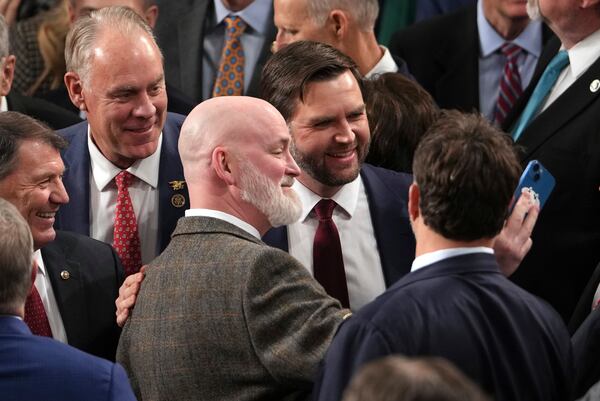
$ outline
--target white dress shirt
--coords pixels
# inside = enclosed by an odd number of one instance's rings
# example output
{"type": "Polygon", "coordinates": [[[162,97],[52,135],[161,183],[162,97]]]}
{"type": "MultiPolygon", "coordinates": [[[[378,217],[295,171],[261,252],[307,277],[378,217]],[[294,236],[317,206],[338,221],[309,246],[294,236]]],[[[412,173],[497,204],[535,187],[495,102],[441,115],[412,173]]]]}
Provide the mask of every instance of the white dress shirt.
{"type": "Polygon", "coordinates": [[[376,78],[379,75],[386,73],[394,73],[398,72],[398,67],[393,58],[391,53],[387,47],[380,45],[380,49],[384,50],[384,54],[378,62],[365,76],[365,78],[370,79],[376,78]]]}
{"type": "Polygon", "coordinates": [[[415,258],[411,267],[411,272],[433,264],[446,259],[458,256],[477,253],[483,253],[494,254],[493,249],[488,247],[461,247],[455,248],[444,249],[432,252],[426,253],[415,258]]]}
{"type": "Polygon", "coordinates": [[[254,227],[246,222],[233,215],[220,211],[209,209],[198,208],[194,209],[189,209],[185,211],[185,216],[190,217],[194,216],[209,217],[222,220],[227,222],[245,231],[258,239],[261,239],[259,231],[254,227]]]}
{"type": "MultiPolygon", "coordinates": [[[[126,170],[136,177],[129,188],[129,192],[137,222],[141,246],[142,263],[147,264],[159,254],[158,234],[159,230],[159,203],[158,180],[162,142],[162,134],[161,134],[156,152],[147,158],[136,161],[126,170]]],[[[88,146],[91,164],[90,177],[90,229],[91,237],[109,244],[113,244],[114,217],[117,198],[117,188],[114,178],[122,170],[105,158],[93,142],[88,128],[88,146]]]]}
{"type": "Polygon", "coordinates": [[[52,333],[54,339],[67,344],[68,341],[63,322],[53,290],[50,279],[45,267],[40,250],[34,251],[34,260],[37,262],[38,268],[35,281],[35,286],[41,298],[49,323],[52,333]]]}
{"type": "Polygon", "coordinates": [[[8,111],[8,106],[7,101],[5,96],[2,96],[0,99],[0,112],[3,112],[8,111]]]}
{"type": "MultiPolygon", "coordinates": [[[[362,180],[360,176],[352,182],[343,186],[332,198],[338,205],[334,210],[332,218],[337,227],[339,234],[347,283],[350,306],[351,310],[356,311],[385,291],[386,287],[376,240],[371,219],[367,197],[362,180]]],[[[289,253],[298,260],[313,274],[313,243],[318,225],[318,221],[313,208],[322,198],[296,180],[292,188],[297,192],[301,200],[303,209],[299,222],[288,225],[288,233],[289,253]]]]}
{"type": "MultiPolygon", "coordinates": [[[[555,84],[547,98],[541,111],[545,110],[549,106],[573,84],[579,77],[585,73],[588,69],[600,56],[600,29],[568,50],[568,54],[570,63],[562,72],[559,76],[555,84]]],[[[563,46],[560,50],[564,50],[563,46]]]]}

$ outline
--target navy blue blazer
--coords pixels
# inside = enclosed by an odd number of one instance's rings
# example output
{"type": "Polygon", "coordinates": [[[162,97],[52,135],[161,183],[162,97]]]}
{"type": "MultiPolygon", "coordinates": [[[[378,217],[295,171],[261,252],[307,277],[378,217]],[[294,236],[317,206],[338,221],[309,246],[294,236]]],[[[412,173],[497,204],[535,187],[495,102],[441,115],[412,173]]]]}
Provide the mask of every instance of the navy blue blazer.
{"type": "MultiPolygon", "coordinates": [[[[88,122],[82,122],[58,132],[69,141],[70,145],[62,154],[66,169],[63,181],[71,202],[61,207],[56,217],[55,228],[75,232],[90,236],[90,182],[90,157],[87,145],[87,136],[88,122]]],[[[180,129],[185,117],[169,112],[162,132],[163,136],[158,184],[159,190],[159,220],[161,224],[158,239],[160,251],[164,250],[170,240],[170,236],[175,227],[177,220],[184,215],[185,210],[189,205],[189,195],[185,185],[180,189],[174,189],[170,182],[184,180],[183,169],[178,152],[178,141],[180,129]],[[173,206],[172,197],[177,194],[185,196],[185,203],[179,207],[173,206]]]]}
{"type": "Polygon", "coordinates": [[[392,354],[401,354],[409,356],[439,356],[448,359],[478,384],[497,401],[556,401],[569,399],[572,379],[572,359],[569,335],[560,317],[549,305],[510,282],[501,273],[494,256],[490,254],[478,253],[449,258],[408,274],[374,301],[363,308],[342,324],[329,349],[314,391],[316,400],[340,400],[346,386],[356,371],[365,363],[392,354]]]}
{"type": "Polygon", "coordinates": [[[120,365],[89,355],[74,348],[45,337],[34,336],[22,320],[12,316],[0,316],[0,393],[3,401],[21,401],[25,400],[48,401],[73,401],[85,399],[87,401],[136,401],[125,372],[120,365]]]}
{"type": "Polygon", "coordinates": [[[584,395],[589,389],[592,386],[600,380],[600,307],[591,312],[574,334],[572,338],[573,351],[575,364],[575,380],[573,396],[578,399],[584,395]]]}
{"type": "MultiPolygon", "coordinates": [[[[360,172],[366,191],[372,222],[387,288],[401,277],[409,272],[414,259],[415,247],[415,242],[408,215],[408,189],[412,182],[412,175],[400,173],[366,164],[364,164],[360,172]]],[[[265,235],[262,240],[269,245],[289,252],[287,226],[270,229],[265,235]]]]}

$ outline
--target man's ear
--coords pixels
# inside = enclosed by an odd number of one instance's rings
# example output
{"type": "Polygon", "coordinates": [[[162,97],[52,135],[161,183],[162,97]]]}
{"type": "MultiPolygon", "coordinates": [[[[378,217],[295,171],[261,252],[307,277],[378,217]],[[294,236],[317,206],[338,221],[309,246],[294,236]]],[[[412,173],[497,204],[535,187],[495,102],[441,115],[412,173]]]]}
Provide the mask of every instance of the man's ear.
{"type": "Polygon", "coordinates": [[[152,5],[145,10],[144,15],[146,21],[151,28],[154,29],[159,13],[159,10],[157,5],[152,5]]]}
{"type": "Polygon", "coordinates": [[[83,87],[82,82],[78,74],[74,72],[70,71],[65,74],[64,79],[65,85],[68,91],[70,98],[72,102],[79,110],[83,111],[87,111],[87,107],[83,91],[83,87]]]}
{"type": "Polygon", "coordinates": [[[420,190],[417,184],[413,182],[409,188],[408,210],[410,219],[412,221],[416,220],[420,215],[419,205],[420,197],[420,190]]]}
{"type": "Polygon", "coordinates": [[[339,9],[335,9],[330,12],[328,19],[328,23],[330,24],[331,30],[337,42],[341,42],[347,34],[349,29],[348,24],[349,24],[348,17],[344,11],[339,9]]]}
{"type": "Polygon", "coordinates": [[[581,0],[580,8],[582,9],[591,8],[596,8],[600,2],[600,0],[581,0]]]}
{"type": "Polygon", "coordinates": [[[211,161],[211,165],[218,177],[224,182],[228,185],[235,185],[236,181],[233,173],[231,164],[232,158],[229,152],[224,148],[218,145],[213,151],[211,161]]]}
{"type": "Polygon", "coordinates": [[[16,58],[13,54],[5,57],[4,61],[2,64],[2,69],[0,73],[0,97],[8,95],[11,89],[14,76],[14,72],[16,60],[16,58]]]}

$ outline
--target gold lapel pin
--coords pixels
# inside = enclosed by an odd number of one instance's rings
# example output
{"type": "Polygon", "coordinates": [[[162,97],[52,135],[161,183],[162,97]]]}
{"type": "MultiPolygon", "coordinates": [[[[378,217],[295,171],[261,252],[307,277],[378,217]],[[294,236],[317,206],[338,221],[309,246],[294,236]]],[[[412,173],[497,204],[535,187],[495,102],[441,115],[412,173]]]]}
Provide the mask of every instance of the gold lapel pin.
{"type": "Polygon", "coordinates": [[[181,194],[176,194],[172,196],[171,201],[172,205],[177,208],[180,208],[185,206],[186,201],[185,197],[181,194]]]}
{"type": "Polygon", "coordinates": [[[66,270],[64,270],[60,272],[60,275],[61,279],[66,280],[68,280],[70,277],[70,273],[66,270]]]}
{"type": "Polygon", "coordinates": [[[181,190],[185,188],[185,181],[183,180],[173,180],[175,181],[170,181],[169,184],[173,190],[178,191],[176,190],[181,190]]]}

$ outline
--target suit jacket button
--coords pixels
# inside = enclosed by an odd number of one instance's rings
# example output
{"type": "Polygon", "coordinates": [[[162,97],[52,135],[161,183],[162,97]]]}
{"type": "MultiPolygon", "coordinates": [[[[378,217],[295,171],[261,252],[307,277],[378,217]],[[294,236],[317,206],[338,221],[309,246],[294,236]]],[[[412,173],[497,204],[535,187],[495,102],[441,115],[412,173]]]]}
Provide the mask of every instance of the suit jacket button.
{"type": "Polygon", "coordinates": [[[70,274],[67,270],[63,270],[62,272],[61,270],[60,277],[64,280],[68,280],[70,278],[70,274]]]}

